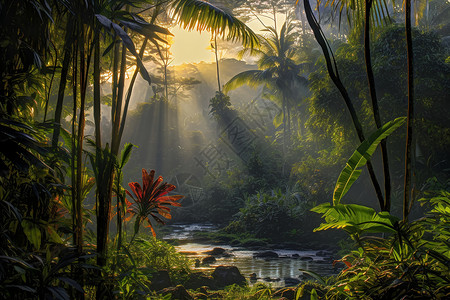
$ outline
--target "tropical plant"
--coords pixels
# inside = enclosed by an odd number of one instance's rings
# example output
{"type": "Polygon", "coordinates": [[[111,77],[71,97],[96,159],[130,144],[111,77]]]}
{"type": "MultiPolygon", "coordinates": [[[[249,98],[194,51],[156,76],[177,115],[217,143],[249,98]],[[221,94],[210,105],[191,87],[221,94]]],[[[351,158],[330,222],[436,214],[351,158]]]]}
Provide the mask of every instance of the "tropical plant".
{"type": "Polygon", "coordinates": [[[406,121],[404,116],[387,123],[382,127],[377,130],[365,141],[360,145],[350,158],[341,173],[336,183],[332,204],[324,203],[312,209],[312,211],[322,214],[326,221],[326,224],[322,224],[317,230],[321,230],[331,228],[344,228],[348,226],[359,225],[372,222],[378,225],[383,222],[381,219],[386,218],[391,221],[396,220],[391,218],[389,213],[385,212],[377,214],[374,209],[364,206],[351,204],[341,205],[341,200],[361,174],[360,168],[364,166],[371,158],[376,148],[380,142],[391,134],[406,121]]]}
{"type": "Polygon", "coordinates": [[[342,198],[348,191],[352,185],[363,171],[359,169],[364,166],[370,159],[379,143],[391,134],[404,123],[405,119],[406,118],[402,117],[387,123],[376,131],[365,141],[359,146],[347,162],[346,166],[342,171],[337,181],[333,197],[333,205],[339,204],[342,198]]]}
{"type": "Polygon", "coordinates": [[[215,97],[211,98],[210,101],[209,107],[211,108],[210,110],[210,114],[212,115],[220,121],[221,120],[224,126],[228,125],[231,120],[229,115],[231,111],[230,105],[231,107],[230,97],[226,95],[220,91],[216,91],[216,93],[215,97]]]}
{"type": "Polygon", "coordinates": [[[123,233],[123,221],[126,211],[126,190],[122,187],[123,177],[123,168],[127,163],[131,155],[133,144],[129,143],[125,144],[118,161],[116,165],[117,174],[114,181],[113,191],[116,196],[116,208],[117,230],[117,250],[119,251],[122,245],[123,233]]]}
{"type": "Polygon", "coordinates": [[[96,268],[85,261],[93,256],[90,252],[81,256],[73,249],[63,247],[59,249],[47,250],[44,258],[35,254],[24,257],[10,256],[0,256],[0,270],[8,272],[9,276],[0,276],[0,290],[2,299],[8,299],[20,297],[38,299],[63,299],[67,300],[72,299],[70,295],[83,295],[85,291],[82,286],[81,279],[77,277],[80,274],[87,274],[87,270],[96,268]],[[80,273],[76,274],[69,272],[67,268],[76,266],[80,273]]]}
{"type": "Polygon", "coordinates": [[[142,186],[136,182],[128,183],[133,193],[130,193],[127,189],[126,194],[131,197],[133,203],[127,201],[127,212],[129,215],[128,220],[135,216],[134,231],[134,237],[138,232],[141,225],[147,220],[147,229],[149,227],[154,237],[156,234],[151,219],[163,225],[165,224],[162,218],[171,219],[171,215],[169,206],[182,206],[177,201],[184,197],[181,195],[169,195],[168,193],[175,189],[175,186],[163,181],[162,175],[155,179],[155,170],[151,170],[149,173],[144,169],[142,169],[142,186]]]}
{"type": "Polygon", "coordinates": [[[301,96],[302,90],[307,84],[307,80],[303,77],[299,75],[300,69],[297,50],[295,46],[296,34],[294,31],[294,26],[289,19],[283,25],[279,33],[275,28],[269,26],[264,30],[268,32],[268,36],[260,36],[261,48],[257,50],[253,49],[244,49],[243,53],[250,52],[258,57],[258,66],[259,70],[251,70],[242,72],[236,75],[225,84],[224,89],[225,93],[240,86],[246,84],[252,87],[265,86],[268,94],[277,95],[274,99],[270,97],[271,100],[276,102],[282,110],[280,114],[275,118],[274,123],[278,128],[283,123],[283,144],[284,150],[290,141],[291,114],[291,109],[299,104],[302,100],[301,96]]]}
{"type": "Polygon", "coordinates": [[[350,233],[356,244],[356,250],[352,251],[340,260],[347,266],[338,276],[334,284],[327,287],[325,299],[346,299],[353,298],[376,299],[402,299],[406,298],[427,299],[441,299],[450,296],[450,278],[448,274],[448,263],[450,256],[448,244],[449,230],[450,195],[446,190],[429,194],[419,202],[430,207],[424,217],[409,223],[400,220],[392,216],[387,212],[382,212],[378,214],[366,207],[340,204],[330,208],[335,211],[330,214],[345,219],[344,211],[339,208],[347,205],[346,212],[353,210],[351,215],[347,215],[347,221],[331,223],[319,229],[336,228],[342,228],[350,233]],[[362,235],[370,232],[384,233],[385,237],[362,235]],[[347,223],[351,219],[356,222],[347,223]]]}
{"type": "MultiPolygon", "coordinates": [[[[331,79],[339,91],[350,114],[354,126],[360,142],[364,142],[365,138],[361,122],[356,112],[354,105],[351,100],[347,90],[343,84],[339,74],[335,58],[331,48],[315,16],[314,15],[310,5],[309,0],[304,0],[305,11],[309,25],[310,25],[313,31],[314,35],[322,50],[326,61],[327,70],[331,79]]],[[[388,210],[387,203],[383,196],[380,185],[376,176],[371,162],[370,161],[366,164],[381,209],[384,210],[388,210]]]]}
{"type": "MultiPolygon", "coordinates": [[[[112,136],[110,146],[112,157],[117,157],[125,124],[129,102],[136,77],[139,70],[148,83],[151,80],[143,67],[141,60],[146,46],[147,39],[155,44],[163,39],[158,37],[156,33],[170,34],[167,30],[154,24],[163,4],[173,8],[173,15],[177,23],[188,29],[207,30],[216,32],[233,40],[241,40],[246,45],[253,46],[257,45],[257,39],[254,33],[241,22],[228,13],[204,1],[191,1],[178,0],[165,3],[159,0],[153,8],[153,13],[150,23],[146,22],[143,17],[126,9],[128,1],[111,1],[104,11],[96,12],[95,17],[112,37],[111,47],[106,48],[111,52],[113,64],[112,103],[111,117],[112,123],[112,136]],[[125,77],[127,62],[127,50],[137,58],[137,67],[132,79],[125,97],[125,77]],[[136,51],[134,43],[128,35],[126,30],[131,30],[146,37],[139,53],[136,51]],[[120,38],[122,42],[122,50],[117,42],[120,38]]],[[[103,181],[97,183],[98,213],[97,232],[99,256],[99,265],[105,265],[106,261],[107,241],[109,229],[109,217],[111,202],[114,171],[113,165],[114,159],[105,162],[107,176],[103,176],[103,181]]],[[[94,113],[96,142],[98,149],[102,149],[101,130],[100,123],[101,119],[100,108],[100,75],[99,62],[101,54],[99,42],[99,34],[97,29],[95,36],[94,79],[94,113]]],[[[97,150],[98,155],[102,157],[101,150],[97,150]]],[[[137,6],[140,3],[132,3],[137,6]]]]}
{"type": "Polygon", "coordinates": [[[280,188],[269,192],[259,192],[255,195],[250,196],[245,199],[245,204],[235,216],[235,220],[222,230],[225,232],[241,235],[247,235],[252,237],[269,239],[278,242],[292,238],[296,238],[298,233],[302,232],[302,228],[297,224],[301,224],[304,219],[306,212],[311,208],[312,204],[307,201],[302,191],[296,186],[292,188],[287,187],[283,192],[280,188]]]}
{"type": "Polygon", "coordinates": [[[448,247],[444,246],[443,241],[439,236],[448,236],[448,224],[436,225],[448,216],[449,194],[444,192],[439,196],[431,198],[428,202],[432,204],[432,209],[425,217],[411,223],[401,220],[385,211],[377,213],[373,208],[360,205],[339,203],[349,189],[351,185],[359,176],[361,167],[370,159],[381,139],[385,138],[405,122],[405,118],[399,118],[386,124],[377,131],[355,151],[340,176],[336,185],[332,203],[324,203],[312,209],[312,211],[321,214],[326,221],[314,230],[342,229],[349,233],[358,248],[340,260],[348,267],[339,274],[335,283],[327,287],[326,298],[335,299],[359,298],[376,299],[400,299],[406,297],[412,297],[439,298],[449,293],[448,285],[450,278],[444,273],[448,271],[448,247]],[[368,233],[384,234],[381,236],[367,236],[368,233]],[[430,285],[438,288],[429,289],[430,285]],[[429,231],[432,227],[434,232],[429,231]]]}

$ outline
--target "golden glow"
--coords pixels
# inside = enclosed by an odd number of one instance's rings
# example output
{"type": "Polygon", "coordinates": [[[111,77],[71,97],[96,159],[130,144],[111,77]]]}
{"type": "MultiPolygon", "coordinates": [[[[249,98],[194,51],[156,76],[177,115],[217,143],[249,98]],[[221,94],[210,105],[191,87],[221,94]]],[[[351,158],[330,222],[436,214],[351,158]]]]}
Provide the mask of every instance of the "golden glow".
{"type": "MultiPolygon", "coordinates": [[[[214,62],[215,60],[214,54],[211,48],[211,33],[204,31],[200,33],[197,31],[188,31],[178,26],[175,26],[169,30],[174,35],[173,40],[173,44],[170,50],[174,59],[171,65],[179,65],[185,63],[198,63],[202,61],[207,62],[214,62]]],[[[254,18],[247,24],[255,33],[264,34],[261,30],[265,27],[260,23],[263,22],[267,26],[274,26],[273,15],[269,14],[264,14],[259,16],[260,20],[254,18]]],[[[285,19],[285,14],[277,14],[277,26],[279,31],[285,19]]],[[[226,53],[224,57],[229,57],[226,53]]]]}
{"type": "Polygon", "coordinates": [[[177,65],[185,63],[197,63],[202,61],[209,62],[213,62],[214,58],[213,53],[207,48],[210,46],[211,34],[207,31],[200,33],[196,31],[187,31],[177,26],[170,30],[173,35],[174,33],[173,44],[171,50],[174,60],[171,65],[177,65]]]}

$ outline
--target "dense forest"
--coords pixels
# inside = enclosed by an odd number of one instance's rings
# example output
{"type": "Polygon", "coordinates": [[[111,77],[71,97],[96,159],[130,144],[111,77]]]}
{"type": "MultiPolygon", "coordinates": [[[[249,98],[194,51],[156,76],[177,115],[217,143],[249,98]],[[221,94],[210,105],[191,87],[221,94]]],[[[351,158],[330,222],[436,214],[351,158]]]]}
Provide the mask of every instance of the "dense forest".
{"type": "MultiPolygon", "coordinates": [[[[258,0],[0,0],[0,299],[450,299],[450,6],[449,0],[362,1],[258,0]],[[179,61],[172,50],[183,30],[208,36],[209,61],[179,61]]],[[[186,55],[199,49],[193,40],[181,46],[186,55]]]]}

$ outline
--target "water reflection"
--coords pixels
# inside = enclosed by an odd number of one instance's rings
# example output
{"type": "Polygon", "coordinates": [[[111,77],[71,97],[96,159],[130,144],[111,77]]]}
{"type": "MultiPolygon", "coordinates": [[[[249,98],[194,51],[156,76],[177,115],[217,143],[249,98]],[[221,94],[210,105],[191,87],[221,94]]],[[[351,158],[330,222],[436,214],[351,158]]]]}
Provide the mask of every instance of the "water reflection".
{"type": "Polygon", "coordinates": [[[197,270],[211,270],[220,265],[230,265],[238,267],[241,273],[249,280],[251,274],[256,274],[257,282],[269,282],[275,287],[285,286],[285,278],[302,279],[302,272],[298,269],[304,269],[318,273],[320,275],[328,275],[335,274],[339,271],[333,267],[332,261],[326,251],[320,251],[310,250],[304,251],[277,249],[271,251],[277,253],[279,258],[264,259],[262,258],[255,258],[254,254],[262,251],[253,251],[224,244],[222,245],[215,245],[191,242],[192,233],[196,231],[210,231],[215,229],[214,226],[206,224],[195,224],[191,225],[178,225],[173,227],[174,231],[164,238],[176,239],[181,242],[176,248],[193,260],[197,259],[200,261],[205,257],[209,255],[204,252],[212,250],[216,246],[224,249],[232,255],[228,257],[217,257],[215,262],[211,264],[198,266],[197,270]]]}

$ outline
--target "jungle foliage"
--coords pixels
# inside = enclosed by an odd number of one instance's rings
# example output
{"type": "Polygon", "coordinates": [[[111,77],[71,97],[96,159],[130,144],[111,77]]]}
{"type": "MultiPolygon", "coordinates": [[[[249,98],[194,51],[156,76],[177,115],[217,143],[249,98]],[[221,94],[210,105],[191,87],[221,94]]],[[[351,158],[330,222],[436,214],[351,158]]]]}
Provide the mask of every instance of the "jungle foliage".
{"type": "MultiPolygon", "coordinates": [[[[169,299],[156,293],[164,269],[172,285],[185,284],[192,270],[192,263],[168,243],[155,238],[172,218],[179,222],[211,222],[222,226],[216,237],[242,246],[264,246],[268,244],[313,246],[337,243],[341,236],[336,230],[345,232],[354,243],[346,247],[339,262],[345,267],[337,275],[326,279],[305,270],[315,280],[285,291],[295,299],[444,299],[450,297],[449,258],[450,181],[448,151],[450,144],[450,84],[449,2],[441,0],[419,1],[411,8],[411,0],[405,0],[405,10],[382,1],[316,1],[321,16],[338,12],[342,32],[327,27],[307,1],[87,0],[0,0],[0,299],[169,299]],[[201,92],[201,79],[171,76],[169,45],[172,24],[213,34],[218,92],[203,97],[203,113],[180,121],[179,101],[201,92]],[[221,90],[217,38],[243,44],[242,52],[256,60],[256,69],[235,71],[221,90]],[[215,174],[206,163],[204,174],[181,173],[190,168],[185,159],[194,157],[211,144],[211,137],[228,144],[228,158],[215,174]],[[255,12],[287,13],[285,23],[265,27],[259,36],[229,12],[233,11],[246,19],[254,17],[244,10],[255,12]],[[231,144],[225,130],[236,120],[249,125],[243,139],[252,141],[252,145],[231,144]],[[139,81],[149,87],[141,104],[130,110],[132,95],[139,81]],[[259,89],[252,99],[237,99],[231,90],[245,85],[259,89]],[[248,111],[260,102],[274,109],[257,120],[248,111]],[[208,118],[217,128],[198,129],[194,118],[208,118]],[[184,133],[190,144],[180,143],[184,133]],[[288,15],[296,3],[297,13],[288,15]],[[313,229],[324,234],[316,238],[313,229]]],[[[270,299],[281,295],[268,286],[256,285],[252,287],[232,287],[208,295],[225,299],[270,299]]],[[[200,291],[190,291],[197,298],[208,297],[200,291]]]]}

